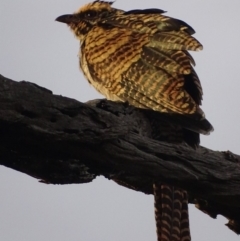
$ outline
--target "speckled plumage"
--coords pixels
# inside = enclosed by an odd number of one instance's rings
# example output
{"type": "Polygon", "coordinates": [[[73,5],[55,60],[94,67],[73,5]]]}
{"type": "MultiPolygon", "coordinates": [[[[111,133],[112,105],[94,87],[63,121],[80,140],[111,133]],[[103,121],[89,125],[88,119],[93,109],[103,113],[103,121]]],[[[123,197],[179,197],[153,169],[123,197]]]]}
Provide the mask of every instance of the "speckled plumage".
{"type": "MultiPolygon", "coordinates": [[[[186,142],[195,148],[199,143],[199,133],[207,134],[213,130],[211,124],[206,120],[203,112],[199,106],[202,99],[202,88],[198,77],[193,68],[195,63],[188,51],[197,51],[202,49],[202,45],[193,37],[194,31],[189,25],[182,21],[163,15],[165,11],[157,9],[134,10],[126,12],[112,7],[112,2],[95,1],[82,7],[74,14],[57,17],[57,21],[66,23],[80,41],[81,46],[79,56],[81,68],[89,83],[108,99],[115,101],[122,101],[139,108],[150,109],[155,111],[167,113],[176,116],[177,124],[172,126],[166,122],[166,126],[156,128],[156,134],[161,133],[156,139],[179,143],[186,142]]],[[[154,183],[157,230],[159,241],[186,241],[191,239],[188,222],[187,193],[183,190],[163,184],[154,183]]]]}

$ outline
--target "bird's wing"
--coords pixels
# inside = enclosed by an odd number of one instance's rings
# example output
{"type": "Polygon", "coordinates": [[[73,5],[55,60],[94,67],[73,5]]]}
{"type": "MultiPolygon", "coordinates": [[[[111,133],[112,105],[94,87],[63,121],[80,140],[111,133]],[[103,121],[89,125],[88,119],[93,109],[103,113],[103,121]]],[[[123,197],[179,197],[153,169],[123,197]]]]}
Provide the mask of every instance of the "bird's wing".
{"type": "MultiPolygon", "coordinates": [[[[86,38],[86,43],[84,49],[86,60],[90,74],[94,80],[100,82],[103,87],[123,101],[127,101],[132,105],[136,107],[150,109],[161,112],[172,113],[182,115],[189,115],[191,118],[199,120],[204,119],[204,115],[199,106],[202,93],[200,82],[192,67],[193,60],[187,51],[201,49],[201,45],[196,39],[191,36],[193,29],[189,29],[180,22],[176,22],[164,16],[157,14],[162,18],[152,21],[145,21],[145,26],[140,20],[136,19],[130,23],[123,25],[119,19],[104,24],[96,27],[90,32],[86,38]],[[197,96],[192,96],[186,87],[186,79],[190,76],[190,82],[187,87],[195,90],[197,96]],[[96,41],[92,41],[93,37],[97,33],[96,41]]],[[[199,132],[206,134],[212,129],[210,122],[208,127],[202,127],[208,129],[199,132]]]]}
{"type": "Polygon", "coordinates": [[[112,92],[124,100],[134,104],[137,107],[148,108],[162,112],[172,112],[182,114],[192,114],[197,112],[197,105],[184,88],[184,75],[191,73],[191,65],[189,57],[183,50],[188,50],[188,46],[181,43],[183,40],[175,37],[178,32],[162,36],[159,34],[149,37],[149,34],[135,32],[119,28],[115,28],[101,36],[99,34],[99,41],[92,44],[86,44],[85,51],[87,61],[92,77],[102,79],[102,84],[112,92]]]}
{"type": "MultiPolygon", "coordinates": [[[[148,9],[140,10],[132,10],[124,13],[120,12],[120,14],[113,17],[107,18],[104,22],[109,25],[131,30],[132,31],[150,34],[148,35],[153,36],[151,45],[157,45],[157,48],[161,49],[164,48],[170,50],[171,48],[174,52],[175,49],[180,50],[189,57],[190,62],[195,66],[195,63],[193,59],[187,50],[194,50],[194,51],[202,49],[202,45],[195,39],[192,36],[195,32],[193,28],[183,21],[178,19],[173,18],[163,15],[164,11],[160,9],[148,9]],[[186,50],[182,50],[186,48],[186,50]]],[[[187,76],[185,74],[186,80],[186,89],[187,91],[195,101],[197,104],[201,104],[202,96],[202,88],[198,77],[191,67],[191,74],[187,76]]],[[[189,70],[189,61],[187,61],[188,67],[189,70]]]]}

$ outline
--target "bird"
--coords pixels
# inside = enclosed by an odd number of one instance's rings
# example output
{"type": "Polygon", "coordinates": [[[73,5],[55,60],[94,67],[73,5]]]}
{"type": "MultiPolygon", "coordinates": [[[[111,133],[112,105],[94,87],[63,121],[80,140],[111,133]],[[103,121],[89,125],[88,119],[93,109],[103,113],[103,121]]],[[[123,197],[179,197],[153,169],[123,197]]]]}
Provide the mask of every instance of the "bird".
{"type": "MultiPolygon", "coordinates": [[[[161,131],[155,133],[156,139],[178,143],[185,143],[195,148],[199,147],[201,133],[207,135],[213,131],[213,127],[205,117],[204,111],[200,108],[203,93],[201,84],[198,76],[194,69],[195,61],[188,51],[200,51],[203,47],[199,41],[192,36],[195,32],[193,28],[183,21],[167,16],[165,11],[156,8],[144,9],[137,9],[126,11],[113,7],[113,2],[102,1],[98,0],[85,5],[72,14],[67,14],[57,17],[56,21],[66,23],[75,36],[80,41],[79,60],[80,68],[88,82],[99,92],[111,101],[126,102],[134,107],[164,114],[170,119],[175,121],[174,124],[166,122],[159,126],[158,122],[152,123],[161,131]]],[[[191,241],[188,213],[188,199],[186,191],[157,181],[153,181],[153,189],[155,201],[155,215],[158,241],[191,241]]]]}

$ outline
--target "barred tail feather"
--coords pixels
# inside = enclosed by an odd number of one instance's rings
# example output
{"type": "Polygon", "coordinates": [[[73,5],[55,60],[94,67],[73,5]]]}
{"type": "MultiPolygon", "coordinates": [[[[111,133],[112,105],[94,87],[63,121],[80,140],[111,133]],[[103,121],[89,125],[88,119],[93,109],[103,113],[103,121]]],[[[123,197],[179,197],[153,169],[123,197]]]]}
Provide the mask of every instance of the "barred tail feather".
{"type": "Polygon", "coordinates": [[[177,188],[159,183],[154,183],[153,186],[155,202],[155,214],[157,233],[157,241],[191,241],[190,235],[188,217],[188,209],[187,192],[177,188]]]}
{"type": "Polygon", "coordinates": [[[180,226],[181,233],[181,237],[180,241],[191,241],[190,229],[189,224],[188,204],[188,195],[186,191],[181,190],[182,192],[183,197],[182,204],[181,221],[181,228],[180,226]]]}

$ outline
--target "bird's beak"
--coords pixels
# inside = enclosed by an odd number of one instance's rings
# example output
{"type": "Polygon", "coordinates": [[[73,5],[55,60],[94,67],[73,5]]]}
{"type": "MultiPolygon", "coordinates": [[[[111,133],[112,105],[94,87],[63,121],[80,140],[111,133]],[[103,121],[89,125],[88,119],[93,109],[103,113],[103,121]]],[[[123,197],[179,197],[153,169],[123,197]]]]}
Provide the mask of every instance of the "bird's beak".
{"type": "Polygon", "coordinates": [[[65,14],[67,15],[62,15],[56,18],[55,21],[56,21],[68,24],[72,22],[73,22],[74,15],[70,14],[65,14]]]}

